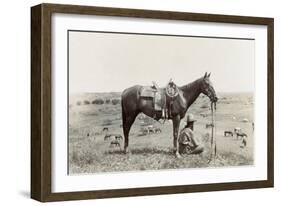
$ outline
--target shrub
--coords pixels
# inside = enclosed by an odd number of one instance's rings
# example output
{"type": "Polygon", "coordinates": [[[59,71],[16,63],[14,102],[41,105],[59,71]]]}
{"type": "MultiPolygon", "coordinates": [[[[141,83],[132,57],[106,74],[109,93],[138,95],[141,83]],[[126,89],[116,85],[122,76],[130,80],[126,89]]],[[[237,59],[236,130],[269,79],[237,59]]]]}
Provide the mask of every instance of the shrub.
{"type": "Polygon", "coordinates": [[[112,125],[112,120],[108,119],[107,119],[103,121],[102,126],[107,126],[112,125]]]}
{"type": "Polygon", "coordinates": [[[82,104],[81,101],[78,101],[75,103],[79,106],[82,104]]]}
{"type": "Polygon", "coordinates": [[[90,104],[90,101],[86,100],[85,99],[83,103],[86,105],[90,104]]]}
{"type": "Polygon", "coordinates": [[[110,102],[110,99],[106,99],[105,102],[107,104],[111,103],[110,102]]]}
{"type": "Polygon", "coordinates": [[[121,102],[121,100],[119,99],[112,99],[112,104],[115,105],[122,103],[121,102]]]}
{"type": "Polygon", "coordinates": [[[92,104],[96,104],[100,105],[104,104],[104,100],[99,98],[100,99],[96,99],[92,101],[92,104]]]}

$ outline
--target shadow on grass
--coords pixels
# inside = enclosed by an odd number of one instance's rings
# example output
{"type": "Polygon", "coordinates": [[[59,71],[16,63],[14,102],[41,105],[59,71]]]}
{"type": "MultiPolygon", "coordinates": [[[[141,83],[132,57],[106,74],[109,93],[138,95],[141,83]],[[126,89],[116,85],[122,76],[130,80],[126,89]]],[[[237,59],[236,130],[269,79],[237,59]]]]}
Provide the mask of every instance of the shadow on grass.
{"type": "MultiPolygon", "coordinates": [[[[134,155],[138,155],[143,154],[143,155],[152,154],[158,154],[169,155],[173,155],[173,152],[170,148],[170,150],[158,148],[136,148],[134,149],[130,149],[130,154],[134,155]]],[[[123,150],[113,150],[111,151],[106,151],[105,154],[125,154],[123,150]]]]}

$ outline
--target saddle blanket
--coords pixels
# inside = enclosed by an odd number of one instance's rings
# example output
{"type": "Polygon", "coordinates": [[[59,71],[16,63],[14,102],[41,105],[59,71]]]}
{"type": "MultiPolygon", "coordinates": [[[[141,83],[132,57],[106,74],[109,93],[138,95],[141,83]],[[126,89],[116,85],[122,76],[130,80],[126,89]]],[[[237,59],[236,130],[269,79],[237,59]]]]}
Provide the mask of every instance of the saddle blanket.
{"type": "Polygon", "coordinates": [[[143,97],[149,97],[154,98],[155,96],[155,92],[156,94],[157,90],[149,86],[146,86],[142,87],[142,88],[140,92],[140,96],[143,97]]]}
{"type": "Polygon", "coordinates": [[[163,109],[164,105],[163,99],[161,94],[158,90],[158,92],[156,92],[154,102],[154,109],[158,111],[161,111],[163,109]]]}
{"type": "Polygon", "coordinates": [[[158,111],[160,111],[162,110],[164,105],[164,101],[163,98],[166,98],[162,95],[161,91],[157,90],[158,89],[153,88],[150,86],[145,86],[141,89],[140,94],[141,97],[145,97],[152,98],[154,101],[154,109],[158,111]]]}

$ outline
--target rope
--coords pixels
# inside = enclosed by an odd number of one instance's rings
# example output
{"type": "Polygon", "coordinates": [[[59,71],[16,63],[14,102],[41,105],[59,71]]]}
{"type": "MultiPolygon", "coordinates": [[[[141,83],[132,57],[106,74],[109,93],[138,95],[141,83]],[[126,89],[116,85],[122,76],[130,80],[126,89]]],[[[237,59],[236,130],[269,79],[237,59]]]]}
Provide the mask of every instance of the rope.
{"type": "Polygon", "coordinates": [[[216,117],[216,113],[213,111],[216,110],[216,104],[217,103],[213,102],[211,104],[211,108],[212,124],[211,141],[211,152],[210,157],[208,161],[208,165],[212,160],[213,159],[215,160],[216,155],[217,151],[216,138],[216,119],[215,121],[216,117]]]}

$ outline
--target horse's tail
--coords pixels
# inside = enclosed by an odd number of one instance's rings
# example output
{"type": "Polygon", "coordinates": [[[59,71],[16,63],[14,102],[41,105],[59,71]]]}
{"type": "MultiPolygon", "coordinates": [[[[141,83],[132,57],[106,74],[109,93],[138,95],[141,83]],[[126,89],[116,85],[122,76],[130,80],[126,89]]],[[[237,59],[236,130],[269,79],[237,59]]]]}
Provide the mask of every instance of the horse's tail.
{"type": "MultiPolygon", "coordinates": [[[[131,98],[135,98],[134,94],[135,95],[138,95],[140,87],[139,85],[135,85],[135,86],[128,88],[123,91],[121,95],[121,100],[122,118],[123,123],[122,125],[125,138],[127,138],[130,128],[134,121],[138,111],[137,110],[137,105],[133,105],[127,100],[131,100],[131,98]],[[134,93],[137,92],[136,94],[134,93]]],[[[137,96],[135,100],[136,102],[137,100],[137,96]]],[[[137,104],[137,102],[134,103],[137,104]]]]}
{"type": "Polygon", "coordinates": [[[122,119],[123,125],[122,123],[123,128],[124,128],[126,120],[126,116],[125,107],[126,109],[125,105],[125,101],[124,101],[127,96],[128,90],[130,88],[128,88],[124,90],[121,95],[121,103],[122,115],[122,119]]]}

